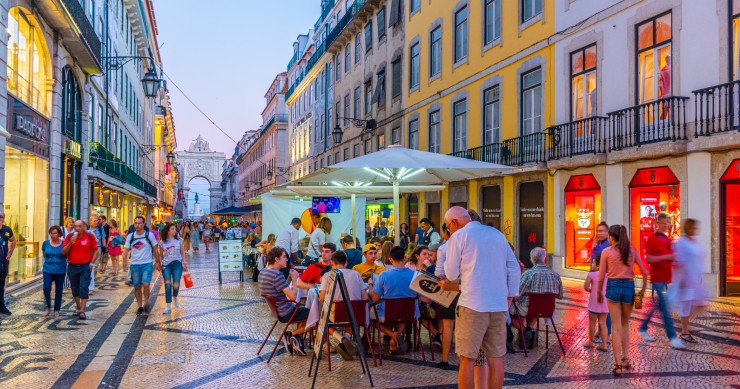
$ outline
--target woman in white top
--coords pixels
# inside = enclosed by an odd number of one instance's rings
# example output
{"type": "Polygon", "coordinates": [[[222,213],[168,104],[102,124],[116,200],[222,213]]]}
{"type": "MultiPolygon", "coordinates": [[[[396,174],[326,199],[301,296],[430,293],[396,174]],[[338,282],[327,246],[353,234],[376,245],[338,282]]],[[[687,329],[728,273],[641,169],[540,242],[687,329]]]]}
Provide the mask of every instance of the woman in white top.
{"type": "Polygon", "coordinates": [[[692,316],[697,314],[699,310],[707,305],[707,290],[703,281],[703,266],[705,255],[703,248],[696,238],[698,231],[698,222],[693,219],[687,219],[681,224],[684,234],[673,246],[675,257],[674,262],[676,266],[673,277],[673,282],[669,294],[681,319],[682,332],[680,338],[688,343],[697,343],[696,339],[692,336],[689,330],[689,321],[692,316]]]}
{"type": "Polygon", "coordinates": [[[183,271],[187,271],[187,265],[185,259],[185,247],[182,240],[178,235],[174,224],[167,223],[160,234],[160,240],[159,244],[161,252],[161,263],[157,263],[157,268],[162,274],[162,276],[165,281],[165,289],[166,307],[162,314],[167,314],[171,312],[171,304],[174,298],[175,309],[179,307],[178,296],[180,281],[183,271]]]}
{"type": "Polygon", "coordinates": [[[311,233],[306,257],[303,263],[304,267],[313,263],[317,263],[321,257],[321,249],[324,243],[331,240],[329,236],[331,234],[332,226],[331,220],[327,217],[322,217],[319,222],[316,229],[311,233]]]}

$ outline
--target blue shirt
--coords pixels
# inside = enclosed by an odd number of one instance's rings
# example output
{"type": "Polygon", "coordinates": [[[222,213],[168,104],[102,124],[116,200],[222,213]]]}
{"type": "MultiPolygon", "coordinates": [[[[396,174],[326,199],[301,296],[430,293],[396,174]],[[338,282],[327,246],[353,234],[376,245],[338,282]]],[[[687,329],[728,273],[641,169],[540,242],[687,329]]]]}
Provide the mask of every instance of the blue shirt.
{"type": "Polygon", "coordinates": [[[63,243],[56,247],[52,246],[49,240],[45,240],[42,245],[42,249],[44,260],[42,271],[45,273],[54,274],[62,274],[66,273],[67,267],[67,260],[62,253],[63,243]]]}
{"type": "MultiPolygon", "coordinates": [[[[409,288],[415,273],[413,270],[404,267],[400,267],[389,266],[385,272],[379,274],[373,288],[373,292],[379,295],[384,299],[405,298],[416,298],[418,294],[409,288]]],[[[377,307],[378,316],[384,319],[384,304],[379,304],[377,307]]],[[[414,317],[419,318],[419,308],[417,303],[415,309],[414,317]]]]}
{"type": "Polygon", "coordinates": [[[596,247],[593,248],[592,253],[592,259],[593,261],[596,257],[600,257],[603,250],[611,246],[608,239],[602,241],[597,243],[596,247]]]}
{"type": "Polygon", "coordinates": [[[416,234],[417,244],[419,245],[422,243],[424,234],[424,230],[420,227],[417,227],[415,234],[416,234]]]}

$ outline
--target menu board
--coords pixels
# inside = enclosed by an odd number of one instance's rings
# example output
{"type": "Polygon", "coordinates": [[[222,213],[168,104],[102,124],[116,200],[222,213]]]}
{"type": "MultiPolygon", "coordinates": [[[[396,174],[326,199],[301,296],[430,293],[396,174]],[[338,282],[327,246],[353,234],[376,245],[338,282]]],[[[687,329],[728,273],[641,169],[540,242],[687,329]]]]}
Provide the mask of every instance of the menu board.
{"type": "Polygon", "coordinates": [[[243,271],[242,250],[242,244],[241,240],[223,240],[218,242],[219,256],[219,268],[221,272],[230,271],[243,271]]]}

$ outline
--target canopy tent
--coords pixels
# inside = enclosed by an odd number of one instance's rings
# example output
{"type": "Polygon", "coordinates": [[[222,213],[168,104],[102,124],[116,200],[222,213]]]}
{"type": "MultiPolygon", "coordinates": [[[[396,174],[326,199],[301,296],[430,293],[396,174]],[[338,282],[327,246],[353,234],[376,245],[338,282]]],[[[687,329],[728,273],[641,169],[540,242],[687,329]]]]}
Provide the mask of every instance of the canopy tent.
{"type": "Polygon", "coordinates": [[[231,206],[214,212],[209,213],[212,215],[241,215],[249,213],[250,212],[242,208],[231,206]]]}
{"type": "MultiPolygon", "coordinates": [[[[439,190],[444,188],[441,184],[458,181],[463,181],[493,176],[511,169],[507,166],[423,151],[403,148],[399,146],[391,146],[386,149],[342,162],[308,175],[286,188],[296,193],[309,195],[349,194],[354,198],[356,194],[369,194],[392,193],[394,205],[394,231],[399,231],[399,197],[401,193],[409,193],[439,190]]],[[[400,235],[395,233],[395,243],[400,244],[400,235]]]]}

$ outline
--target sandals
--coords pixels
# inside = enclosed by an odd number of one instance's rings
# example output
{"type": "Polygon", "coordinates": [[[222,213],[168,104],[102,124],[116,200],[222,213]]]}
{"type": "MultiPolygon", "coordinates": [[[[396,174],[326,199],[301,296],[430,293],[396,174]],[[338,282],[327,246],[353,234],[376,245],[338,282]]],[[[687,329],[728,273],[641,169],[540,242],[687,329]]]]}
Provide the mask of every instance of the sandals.
{"type": "Polygon", "coordinates": [[[622,365],[618,364],[615,364],[615,366],[612,372],[614,376],[621,376],[622,374],[622,365]]]}
{"type": "Polygon", "coordinates": [[[588,349],[592,349],[596,346],[594,342],[588,341],[583,346],[583,347],[588,349]]]}
{"type": "Polygon", "coordinates": [[[86,316],[85,312],[80,312],[78,317],[79,317],[80,320],[86,320],[86,316]]]}
{"type": "Polygon", "coordinates": [[[624,368],[624,370],[628,370],[629,371],[633,370],[633,366],[631,361],[630,358],[622,358],[622,365],[624,368]]]}
{"type": "Polygon", "coordinates": [[[604,345],[603,343],[596,347],[596,350],[604,352],[608,351],[608,348],[605,343],[604,345]]]}
{"type": "Polygon", "coordinates": [[[688,334],[681,334],[680,337],[683,341],[690,343],[698,343],[698,342],[690,333],[688,334]]]}

